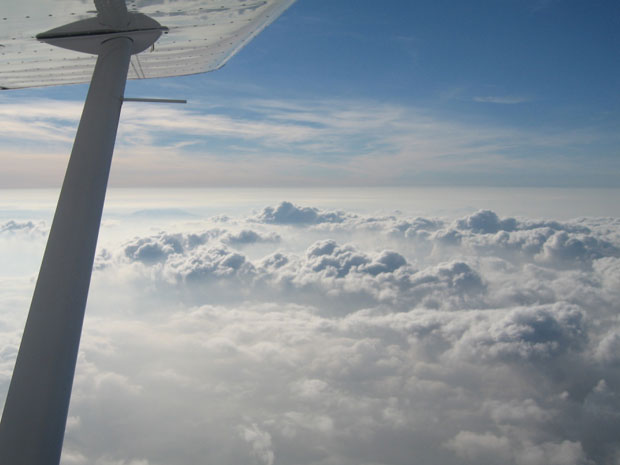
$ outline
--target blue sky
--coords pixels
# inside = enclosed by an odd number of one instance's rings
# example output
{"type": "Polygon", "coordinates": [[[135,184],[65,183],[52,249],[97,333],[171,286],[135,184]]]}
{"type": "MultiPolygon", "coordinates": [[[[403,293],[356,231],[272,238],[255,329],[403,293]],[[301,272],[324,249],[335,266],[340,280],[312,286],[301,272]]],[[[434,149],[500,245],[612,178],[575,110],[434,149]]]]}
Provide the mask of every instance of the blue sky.
{"type": "MultiPolygon", "coordinates": [[[[219,71],[201,75],[129,83],[126,95],[190,99],[187,107],[125,105],[111,182],[115,186],[218,186],[425,185],[602,186],[620,186],[619,144],[620,72],[620,5],[613,1],[510,0],[465,2],[431,1],[349,2],[318,0],[300,0],[219,71]]],[[[4,120],[23,127],[3,130],[2,157],[13,166],[11,175],[0,176],[1,187],[54,187],[63,174],[64,160],[86,91],[86,85],[3,92],[4,120]],[[75,101],[73,113],[59,115],[50,99],[75,101]],[[50,133],[64,133],[63,140],[50,144],[50,133]],[[35,159],[42,164],[42,173],[31,173],[35,159]],[[9,112],[7,103],[21,104],[22,111],[9,112]],[[15,152],[23,152],[25,145],[33,150],[15,161],[15,152]],[[50,129],[34,135],[28,125],[50,129]],[[51,110],[41,113],[41,105],[51,110]]]]}
{"type": "Polygon", "coordinates": [[[375,2],[361,0],[356,2],[298,1],[282,19],[268,30],[221,74],[245,69],[256,84],[277,89],[282,96],[317,95],[374,98],[389,102],[427,106],[431,109],[489,117],[503,116],[501,112],[476,103],[532,104],[503,114],[507,122],[535,125],[553,119],[562,124],[591,120],[598,121],[618,107],[618,50],[620,39],[618,32],[620,8],[616,2],[554,1],[492,1],[458,2],[451,1],[375,2]],[[566,115],[567,110],[580,111],[581,117],[566,115]],[[266,57],[271,61],[268,67],[263,64],[266,57]]]}

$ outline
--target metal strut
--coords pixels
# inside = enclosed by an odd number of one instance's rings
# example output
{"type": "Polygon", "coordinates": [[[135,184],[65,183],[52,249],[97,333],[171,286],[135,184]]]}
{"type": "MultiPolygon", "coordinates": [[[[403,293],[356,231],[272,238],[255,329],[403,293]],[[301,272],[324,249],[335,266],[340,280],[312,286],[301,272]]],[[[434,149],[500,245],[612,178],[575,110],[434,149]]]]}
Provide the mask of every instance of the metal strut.
{"type": "Polygon", "coordinates": [[[98,234],[133,42],[131,38],[117,36],[101,43],[97,60],[49,236],[9,389],[0,426],[0,463],[10,465],[58,465],[60,458],[84,314],[98,234]]]}

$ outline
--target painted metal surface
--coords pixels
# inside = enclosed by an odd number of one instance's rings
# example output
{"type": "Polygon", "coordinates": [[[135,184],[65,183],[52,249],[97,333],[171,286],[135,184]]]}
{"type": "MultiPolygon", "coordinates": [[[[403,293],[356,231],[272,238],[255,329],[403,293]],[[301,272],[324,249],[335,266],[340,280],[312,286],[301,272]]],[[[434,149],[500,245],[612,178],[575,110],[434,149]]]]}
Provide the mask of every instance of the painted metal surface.
{"type": "Polygon", "coordinates": [[[15,465],[57,465],[60,457],[87,296],[117,129],[131,53],[132,42],[130,38],[115,38],[102,44],[71,155],[43,259],[9,389],[0,426],[0,463],[15,465]]]}
{"type": "Polygon", "coordinates": [[[101,29],[109,32],[129,30],[131,26],[123,21],[123,6],[129,13],[145,15],[155,20],[168,30],[153,47],[131,57],[128,79],[166,77],[202,73],[220,68],[237,52],[292,4],[293,0],[31,0],[3,2],[0,8],[0,88],[9,89],[89,82],[96,59],[95,55],[82,54],[49,45],[36,39],[37,35],[66,24],[95,18],[101,29]]]}

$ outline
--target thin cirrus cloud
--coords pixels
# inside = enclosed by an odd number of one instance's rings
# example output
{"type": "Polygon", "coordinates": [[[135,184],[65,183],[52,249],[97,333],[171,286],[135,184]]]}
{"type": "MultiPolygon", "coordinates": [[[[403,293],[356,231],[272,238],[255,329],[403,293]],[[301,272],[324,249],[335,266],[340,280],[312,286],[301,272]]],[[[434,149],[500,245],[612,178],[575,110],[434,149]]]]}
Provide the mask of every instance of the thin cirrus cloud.
{"type": "MultiPolygon", "coordinates": [[[[118,186],[295,185],[334,185],[434,183],[442,184],[507,182],[514,185],[546,172],[557,181],[557,173],[572,173],[573,179],[578,168],[581,181],[587,183],[616,169],[606,160],[602,171],[584,157],[610,138],[585,128],[573,131],[520,129],[448,119],[408,106],[367,101],[325,101],[233,100],[225,105],[216,102],[199,111],[194,108],[153,105],[145,111],[143,104],[124,104],[111,183],[118,186]]],[[[11,175],[0,178],[5,187],[32,186],[56,186],[64,168],[64,154],[68,153],[80,110],[80,104],[63,102],[61,106],[50,100],[17,101],[11,100],[0,107],[3,140],[2,157],[10,161],[11,175]]]]}
{"type": "Polygon", "coordinates": [[[513,96],[479,96],[473,98],[473,101],[481,103],[489,103],[496,104],[511,105],[529,102],[531,99],[525,97],[513,96]]]}
{"type": "MultiPolygon", "coordinates": [[[[208,463],[394,465],[417,463],[467,464],[558,465],[615,464],[620,448],[616,432],[620,426],[617,303],[620,299],[620,238],[617,221],[611,218],[563,220],[502,217],[487,209],[453,218],[382,215],[316,208],[284,201],[238,217],[203,219],[181,217],[175,226],[139,234],[127,223],[127,235],[105,240],[98,252],[63,454],[63,464],[133,464],[148,465],[208,463]]],[[[26,305],[25,279],[15,275],[11,286],[4,286],[0,388],[5,392],[22,324],[15,309],[26,305]]],[[[32,221],[12,220],[0,225],[0,244],[39,243],[45,226],[32,221]]]]}
{"type": "Polygon", "coordinates": [[[60,104],[56,101],[43,99],[33,102],[10,99],[5,99],[0,107],[0,134],[2,135],[4,144],[13,142],[17,144],[32,143],[72,143],[81,111],[81,105],[76,102],[64,102],[60,104]]]}

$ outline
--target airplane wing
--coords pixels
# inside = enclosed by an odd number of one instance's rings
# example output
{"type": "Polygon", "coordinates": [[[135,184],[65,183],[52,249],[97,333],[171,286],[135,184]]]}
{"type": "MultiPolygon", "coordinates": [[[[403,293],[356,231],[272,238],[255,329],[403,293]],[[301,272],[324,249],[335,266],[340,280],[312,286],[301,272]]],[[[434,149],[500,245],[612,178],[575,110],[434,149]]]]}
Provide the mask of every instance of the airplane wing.
{"type": "MultiPolygon", "coordinates": [[[[132,56],[128,79],[158,78],[202,73],[218,69],[292,4],[295,0],[126,0],[127,11],[145,14],[169,29],[150,49],[132,56]]],[[[15,0],[3,4],[0,20],[0,89],[11,89],[81,83],[89,82],[97,57],[52,46],[36,39],[38,34],[65,24],[97,16],[96,2],[111,2],[116,0],[15,0]]]]}

